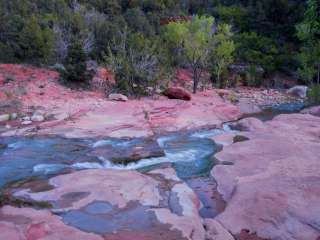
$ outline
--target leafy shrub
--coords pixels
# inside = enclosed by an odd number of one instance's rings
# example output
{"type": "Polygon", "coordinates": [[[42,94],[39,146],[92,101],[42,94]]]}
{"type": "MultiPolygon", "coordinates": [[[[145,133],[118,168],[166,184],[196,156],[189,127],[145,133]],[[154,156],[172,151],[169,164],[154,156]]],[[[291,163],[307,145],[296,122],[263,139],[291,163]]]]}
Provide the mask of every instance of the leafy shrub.
{"type": "Polygon", "coordinates": [[[313,105],[320,104],[320,85],[318,84],[311,86],[310,88],[307,95],[308,96],[308,100],[309,104],[313,105]]]}
{"type": "Polygon", "coordinates": [[[253,65],[250,65],[248,70],[246,74],[246,82],[248,86],[255,87],[259,87],[261,85],[262,81],[262,75],[257,72],[257,67],[253,65]]]}
{"type": "Polygon", "coordinates": [[[65,70],[63,73],[63,76],[64,80],[74,82],[84,82],[87,80],[86,71],[86,62],[87,58],[85,53],[80,42],[76,40],[75,39],[71,45],[70,45],[68,49],[68,53],[64,64],[65,70]]]}
{"type": "Polygon", "coordinates": [[[241,33],[235,36],[235,41],[237,44],[237,56],[239,61],[243,61],[252,65],[258,66],[263,68],[268,72],[272,72],[277,68],[276,63],[276,58],[278,53],[278,49],[275,44],[273,39],[262,36],[254,32],[248,32],[244,33],[241,33]]]}
{"type": "Polygon", "coordinates": [[[126,94],[141,95],[147,95],[146,87],[153,87],[156,85],[157,81],[164,73],[161,52],[158,39],[147,39],[142,34],[129,32],[126,28],[120,35],[118,39],[114,39],[110,45],[108,53],[105,57],[105,61],[108,68],[112,70],[115,75],[117,86],[120,91],[126,94]]]}
{"type": "Polygon", "coordinates": [[[164,37],[169,44],[174,47],[175,51],[172,52],[182,51],[186,58],[188,65],[192,68],[193,76],[193,92],[196,93],[204,68],[205,69],[212,65],[212,72],[217,79],[218,86],[220,84],[221,76],[229,63],[233,60],[232,55],[235,48],[233,41],[229,40],[231,33],[231,26],[224,24],[216,24],[214,17],[198,16],[197,15],[193,17],[191,21],[181,22],[173,22],[165,26],[164,33],[164,37]]]}

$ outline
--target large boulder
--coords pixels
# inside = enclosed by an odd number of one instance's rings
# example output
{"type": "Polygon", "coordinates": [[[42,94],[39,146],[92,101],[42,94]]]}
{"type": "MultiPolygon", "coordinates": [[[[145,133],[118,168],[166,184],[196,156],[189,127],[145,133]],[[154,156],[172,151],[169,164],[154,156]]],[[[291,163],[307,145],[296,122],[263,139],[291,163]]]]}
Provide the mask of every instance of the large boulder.
{"type": "Polygon", "coordinates": [[[9,121],[10,119],[10,114],[3,114],[1,115],[0,116],[0,123],[3,122],[9,121]]]}
{"type": "Polygon", "coordinates": [[[313,106],[315,107],[311,107],[303,110],[301,113],[305,114],[309,114],[320,117],[320,106],[313,106]]]}
{"type": "Polygon", "coordinates": [[[218,190],[227,202],[227,207],[216,219],[226,229],[239,239],[266,239],[289,240],[315,240],[320,238],[320,211],[319,198],[320,194],[319,175],[320,163],[319,159],[320,153],[320,118],[315,116],[299,114],[291,114],[287,115],[281,115],[268,122],[264,123],[264,129],[257,129],[250,133],[250,140],[231,145],[215,156],[220,162],[230,162],[232,165],[216,165],[212,172],[218,184],[218,190]]]}
{"type": "Polygon", "coordinates": [[[110,94],[108,98],[110,99],[108,100],[116,101],[120,101],[124,102],[128,101],[128,97],[122,94],[110,94]]]}
{"type": "Polygon", "coordinates": [[[36,210],[29,208],[19,208],[8,206],[6,206],[0,209],[0,239],[13,240],[35,240],[39,239],[56,240],[68,240],[72,239],[83,240],[103,240],[103,238],[95,234],[89,233],[84,232],[76,228],[67,225],[63,222],[61,217],[55,215],[46,210],[36,210]]]}
{"type": "Polygon", "coordinates": [[[248,131],[248,132],[257,130],[258,129],[264,129],[265,127],[262,121],[256,118],[251,117],[249,118],[245,118],[238,121],[230,124],[230,127],[235,130],[242,131],[248,131]]]}
{"type": "Polygon", "coordinates": [[[306,98],[307,96],[308,87],[306,86],[296,86],[291,88],[286,92],[289,94],[296,97],[302,98],[306,98]]]}
{"type": "Polygon", "coordinates": [[[171,99],[178,99],[188,101],[190,101],[192,97],[191,96],[191,95],[187,90],[180,87],[171,87],[164,91],[164,95],[171,99]]]}
{"type": "MultiPolygon", "coordinates": [[[[58,176],[50,179],[49,183],[52,187],[40,191],[35,182],[20,186],[14,194],[16,198],[38,202],[50,202],[52,206],[51,212],[59,213],[60,218],[66,225],[88,232],[104,236],[104,239],[125,240],[134,239],[157,240],[205,240],[205,232],[199,212],[200,202],[193,191],[177,177],[173,168],[155,170],[144,175],[135,171],[125,171],[101,169],[97,170],[86,170],[58,176]]],[[[5,219],[5,225],[14,224],[16,218],[5,219]]],[[[21,210],[21,219],[28,216],[21,210]]],[[[2,218],[0,209],[0,224],[2,218]]],[[[79,239],[72,237],[68,239],[79,239]]]]}

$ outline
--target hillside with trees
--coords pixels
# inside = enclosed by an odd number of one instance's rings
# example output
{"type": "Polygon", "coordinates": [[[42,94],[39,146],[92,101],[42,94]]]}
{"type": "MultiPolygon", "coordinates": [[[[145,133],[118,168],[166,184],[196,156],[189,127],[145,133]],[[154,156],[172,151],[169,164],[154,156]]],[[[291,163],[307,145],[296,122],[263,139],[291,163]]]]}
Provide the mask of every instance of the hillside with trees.
{"type": "Polygon", "coordinates": [[[320,240],[320,0],[0,0],[0,240],[320,240]]]}
{"type": "Polygon", "coordinates": [[[88,60],[93,60],[113,71],[119,88],[124,92],[134,94],[144,94],[145,87],[154,85],[159,79],[168,78],[172,70],[180,67],[192,69],[194,77],[194,92],[196,90],[203,71],[209,72],[214,85],[220,87],[234,86],[239,80],[250,86],[260,86],[264,78],[275,72],[282,72],[295,78],[304,84],[319,83],[319,37],[320,31],[319,2],[315,0],[302,1],[298,0],[254,0],[250,1],[230,0],[195,1],[191,0],[163,0],[159,1],[145,0],[56,0],[48,1],[14,0],[10,1],[0,0],[0,63],[24,63],[43,66],[64,65],[64,75],[67,80],[86,80],[84,63],[88,60]],[[228,73],[230,64],[245,65],[245,77],[229,82],[228,73]]]}

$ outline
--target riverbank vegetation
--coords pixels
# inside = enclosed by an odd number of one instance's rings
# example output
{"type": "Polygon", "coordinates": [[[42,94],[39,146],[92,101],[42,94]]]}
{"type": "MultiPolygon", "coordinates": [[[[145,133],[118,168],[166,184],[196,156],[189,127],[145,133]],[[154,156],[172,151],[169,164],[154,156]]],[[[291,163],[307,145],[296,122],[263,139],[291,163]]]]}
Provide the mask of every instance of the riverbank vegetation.
{"type": "Polygon", "coordinates": [[[161,79],[170,79],[170,73],[177,68],[188,68],[193,72],[195,92],[204,72],[209,73],[213,85],[219,87],[233,86],[239,83],[251,86],[260,86],[265,78],[275,72],[281,72],[296,78],[303,84],[320,84],[320,8],[318,0],[255,0],[251,1],[231,0],[198,1],[190,0],[132,0],[56,0],[48,1],[14,0],[10,1],[0,0],[0,63],[26,63],[36,65],[59,66],[66,80],[77,81],[81,80],[85,81],[88,77],[84,65],[87,60],[93,60],[106,67],[114,73],[118,89],[129,94],[146,94],[146,88],[156,85],[161,79]],[[238,66],[244,71],[235,78],[230,78],[230,71],[238,66]]]}

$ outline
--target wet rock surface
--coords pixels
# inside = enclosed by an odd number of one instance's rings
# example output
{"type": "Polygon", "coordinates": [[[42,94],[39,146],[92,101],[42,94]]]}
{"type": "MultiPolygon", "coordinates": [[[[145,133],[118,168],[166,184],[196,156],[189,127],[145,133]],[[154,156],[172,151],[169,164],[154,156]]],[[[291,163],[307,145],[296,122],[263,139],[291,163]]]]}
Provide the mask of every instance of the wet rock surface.
{"type": "Polygon", "coordinates": [[[110,141],[112,140],[103,140],[99,141],[94,144],[95,149],[92,153],[93,156],[99,156],[109,160],[113,163],[118,164],[127,164],[132,162],[136,162],[141,159],[153,158],[157,157],[161,157],[165,156],[164,151],[160,147],[156,140],[149,138],[145,139],[137,139],[130,141],[117,143],[116,140],[110,141]]]}
{"type": "Polygon", "coordinates": [[[260,129],[265,127],[262,121],[256,118],[245,118],[238,121],[230,124],[231,128],[236,130],[243,131],[252,131],[260,129]]]}
{"type": "Polygon", "coordinates": [[[216,155],[217,160],[234,163],[230,165],[218,165],[213,169],[212,174],[218,182],[218,189],[227,203],[226,209],[215,219],[235,235],[240,234],[240,239],[259,239],[304,240],[317,239],[320,235],[320,207],[319,202],[320,190],[319,186],[320,180],[319,175],[320,163],[319,159],[320,153],[320,118],[309,115],[297,114],[281,115],[266,123],[261,127],[247,130],[251,131],[243,134],[251,140],[234,144],[227,147],[221,152],[216,155]]]}
{"type": "Polygon", "coordinates": [[[303,110],[302,113],[305,114],[310,114],[315,116],[320,117],[320,106],[313,106],[315,107],[311,107],[303,110]]]}
{"type": "Polygon", "coordinates": [[[61,217],[54,215],[46,210],[36,210],[29,208],[15,208],[10,206],[6,206],[0,209],[0,239],[16,240],[27,239],[27,240],[42,239],[51,239],[68,240],[72,239],[87,240],[103,240],[103,238],[97,235],[91,233],[87,233],[75,228],[69,226],[63,223],[61,217]]]}
{"type": "Polygon", "coordinates": [[[199,211],[200,216],[203,218],[214,218],[219,214],[225,210],[226,204],[222,197],[217,190],[217,184],[215,180],[211,177],[195,177],[187,180],[186,182],[190,188],[192,188],[201,202],[202,205],[199,211]]]}
{"type": "MultiPolygon", "coordinates": [[[[276,114],[273,109],[262,117],[257,106],[278,103],[288,103],[304,100],[299,97],[291,97],[283,91],[268,89],[257,89],[243,88],[219,91],[213,89],[189,95],[182,93],[177,97],[191,101],[184,101],[157,96],[122,102],[107,100],[104,93],[69,89],[59,84],[57,72],[17,65],[0,65],[0,80],[11,73],[16,79],[0,86],[0,109],[9,114],[0,125],[1,136],[0,141],[0,187],[10,184],[4,195],[0,192],[0,239],[33,240],[37,239],[60,240],[78,239],[95,240],[232,240],[260,240],[265,239],[288,240],[313,240],[319,238],[320,213],[319,206],[319,156],[320,124],[317,107],[304,111],[305,115],[299,114],[274,117],[283,111],[281,104],[276,114]],[[254,118],[244,119],[236,123],[243,133],[222,132],[211,134],[182,134],[177,137],[169,134],[174,131],[221,127],[222,123],[238,119],[242,113],[272,121],[264,123],[254,118]],[[225,147],[217,156],[217,162],[211,157],[219,148],[212,140],[225,147]],[[150,168],[150,162],[153,170],[144,170],[145,174],[122,169],[150,168]],[[6,98],[5,91],[16,93],[14,101],[6,98]],[[41,118],[31,120],[33,113],[40,110],[41,118]],[[142,137],[169,135],[157,140],[142,137]],[[108,169],[77,171],[84,168],[114,168],[108,169]],[[213,178],[206,174],[218,163],[212,172],[213,178]],[[136,163],[132,162],[141,158],[149,158],[136,163]],[[52,134],[72,138],[53,137],[52,134]],[[30,138],[18,137],[27,135],[35,136],[30,138]],[[13,119],[12,113],[18,113],[13,119]],[[14,182],[21,179],[26,182],[14,182]]],[[[303,108],[303,103],[297,108],[289,104],[284,108],[294,111],[303,108]]]]}
{"type": "Polygon", "coordinates": [[[130,163],[134,163],[142,159],[163,157],[165,153],[156,140],[152,138],[131,139],[114,139],[108,138],[100,140],[88,139],[69,139],[56,136],[41,136],[37,137],[9,137],[0,139],[0,173],[2,177],[0,179],[0,188],[11,182],[20,180],[31,177],[45,177],[51,174],[57,174],[76,169],[83,169],[91,166],[95,168],[102,168],[106,164],[118,164],[122,166],[130,163]]]}
{"type": "MultiPolygon", "coordinates": [[[[33,192],[27,188],[16,189],[14,196],[18,198],[49,202],[53,207],[50,212],[42,210],[34,214],[45,214],[49,228],[53,217],[61,225],[57,232],[61,231],[65,228],[70,228],[85,234],[96,234],[91,236],[101,236],[105,239],[126,239],[130,236],[138,236],[142,239],[163,239],[182,240],[187,239],[194,240],[205,239],[205,230],[198,212],[200,206],[200,202],[192,190],[176,176],[174,170],[169,168],[152,171],[147,176],[134,171],[102,170],[87,170],[59,176],[53,178],[48,181],[54,188],[50,190],[41,192],[33,192]],[[52,215],[54,213],[60,216],[52,215]]],[[[5,226],[17,224],[12,218],[2,218],[0,222],[5,226]]],[[[24,211],[20,211],[21,219],[30,217],[24,211]]],[[[11,215],[18,210],[9,209],[11,215]]],[[[47,236],[52,237],[52,232],[46,232],[47,236]]],[[[6,211],[8,207],[4,207],[0,211],[6,211]]],[[[30,208],[25,211],[35,211],[30,208]]]]}

